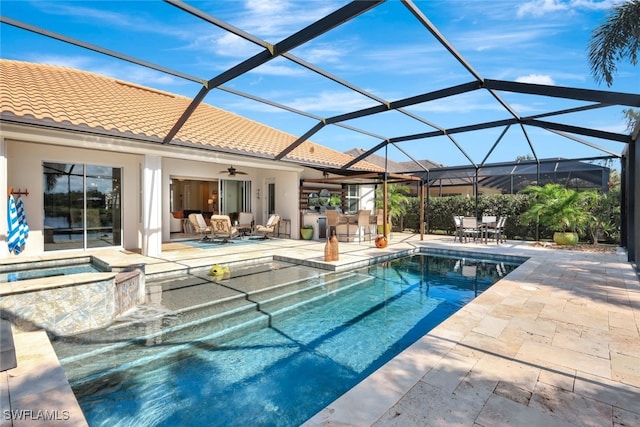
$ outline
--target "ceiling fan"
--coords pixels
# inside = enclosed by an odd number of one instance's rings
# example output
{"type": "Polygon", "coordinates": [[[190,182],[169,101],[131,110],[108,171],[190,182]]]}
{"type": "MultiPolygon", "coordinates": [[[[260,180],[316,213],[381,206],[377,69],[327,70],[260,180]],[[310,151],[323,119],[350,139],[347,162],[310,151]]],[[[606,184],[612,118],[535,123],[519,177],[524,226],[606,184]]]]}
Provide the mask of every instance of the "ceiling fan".
{"type": "Polygon", "coordinates": [[[235,168],[232,166],[230,166],[227,170],[223,170],[219,172],[222,173],[227,173],[228,175],[229,176],[244,175],[248,174],[245,172],[239,171],[235,168]]]}

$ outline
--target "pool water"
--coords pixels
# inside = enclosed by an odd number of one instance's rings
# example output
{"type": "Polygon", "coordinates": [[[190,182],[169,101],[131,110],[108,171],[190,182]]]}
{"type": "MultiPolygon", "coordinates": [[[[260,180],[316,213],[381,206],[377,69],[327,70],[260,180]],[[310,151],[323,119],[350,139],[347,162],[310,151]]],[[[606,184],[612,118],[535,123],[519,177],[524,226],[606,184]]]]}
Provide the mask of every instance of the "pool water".
{"type": "MultiPolygon", "coordinates": [[[[421,337],[489,287],[498,279],[518,266],[521,262],[427,255],[419,254],[339,275],[327,274],[309,281],[324,280],[322,296],[317,295],[302,304],[298,298],[292,309],[262,312],[270,318],[267,326],[224,340],[201,326],[168,334],[161,340],[145,340],[118,346],[116,350],[101,351],[99,346],[112,347],[115,341],[106,337],[98,344],[94,339],[87,346],[88,355],[82,356],[82,339],[74,342],[75,356],[61,357],[61,362],[90,426],[188,426],[192,425],[223,426],[298,426],[421,337]]],[[[180,318],[167,318],[160,323],[168,330],[180,322],[180,318]]],[[[54,342],[54,347],[68,346],[69,342],[54,342]]]]}
{"type": "Polygon", "coordinates": [[[34,268],[22,270],[0,273],[0,283],[34,279],[48,277],[93,272],[97,272],[102,271],[89,263],[82,264],[43,268],[34,268]]]}

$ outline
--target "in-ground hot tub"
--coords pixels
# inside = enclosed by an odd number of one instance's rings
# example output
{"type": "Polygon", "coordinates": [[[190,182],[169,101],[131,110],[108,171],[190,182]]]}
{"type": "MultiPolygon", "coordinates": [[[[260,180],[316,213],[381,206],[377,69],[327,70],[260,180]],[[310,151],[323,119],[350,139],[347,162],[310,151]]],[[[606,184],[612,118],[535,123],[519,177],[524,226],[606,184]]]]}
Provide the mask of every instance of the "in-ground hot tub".
{"type": "Polygon", "coordinates": [[[112,323],[117,316],[145,301],[144,265],[137,265],[115,268],[92,256],[77,257],[42,261],[0,264],[0,307],[1,317],[10,320],[19,328],[25,330],[44,329],[55,335],[65,336],[107,326],[112,323]]]}

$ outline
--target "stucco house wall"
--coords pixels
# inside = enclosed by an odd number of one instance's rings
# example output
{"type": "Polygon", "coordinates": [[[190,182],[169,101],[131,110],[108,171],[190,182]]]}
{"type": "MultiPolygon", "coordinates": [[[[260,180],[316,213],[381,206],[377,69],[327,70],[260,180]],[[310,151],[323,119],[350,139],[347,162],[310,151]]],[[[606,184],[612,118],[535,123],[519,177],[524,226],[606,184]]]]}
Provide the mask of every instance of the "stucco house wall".
{"type": "MultiPolygon", "coordinates": [[[[123,171],[123,181],[127,184],[123,186],[122,203],[128,208],[123,217],[123,248],[141,248],[140,220],[141,214],[137,200],[140,190],[140,184],[139,173],[141,161],[141,156],[93,149],[67,147],[58,145],[50,145],[14,139],[6,139],[7,165],[7,185],[15,190],[28,190],[29,196],[23,195],[26,216],[30,230],[29,236],[23,252],[24,256],[33,256],[42,255],[44,248],[43,223],[43,215],[44,209],[43,202],[44,186],[42,174],[42,168],[43,162],[54,162],[67,163],[72,162],[121,167],[123,171]]],[[[4,248],[0,256],[5,257],[10,256],[4,240],[4,248]]],[[[7,197],[2,200],[2,210],[6,212],[7,197]]],[[[6,221],[2,221],[2,234],[6,235],[6,221]]]]}

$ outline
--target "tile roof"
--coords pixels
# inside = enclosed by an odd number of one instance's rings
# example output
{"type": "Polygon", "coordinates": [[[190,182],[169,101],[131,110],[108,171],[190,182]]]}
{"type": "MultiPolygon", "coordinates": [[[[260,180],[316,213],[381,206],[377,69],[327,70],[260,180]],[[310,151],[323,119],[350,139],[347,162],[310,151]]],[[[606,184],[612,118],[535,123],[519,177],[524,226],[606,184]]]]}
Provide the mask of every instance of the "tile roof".
{"type": "MultiPolygon", "coordinates": [[[[96,74],[65,67],[0,59],[0,119],[28,123],[37,123],[57,127],[137,139],[149,142],[160,143],[190,103],[192,99],[96,74]]],[[[174,138],[171,144],[177,144],[271,159],[295,141],[298,137],[202,102],[174,138]]],[[[309,166],[338,168],[352,160],[352,156],[306,140],[283,159],[296,163],[309,166]]],[[[380,167],[364,161],[355,165],[350,169],[368,171],[381,171],[380,167]]]]}

